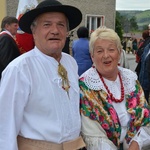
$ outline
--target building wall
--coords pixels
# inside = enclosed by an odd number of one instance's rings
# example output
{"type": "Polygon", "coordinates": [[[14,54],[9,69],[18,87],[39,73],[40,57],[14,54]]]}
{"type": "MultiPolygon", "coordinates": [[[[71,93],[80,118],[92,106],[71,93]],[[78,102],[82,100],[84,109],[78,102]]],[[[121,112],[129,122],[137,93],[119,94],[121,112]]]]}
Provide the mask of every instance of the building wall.
{"type": "MultiPolygon", "coordinates": [[[[20,0],[5,0],[7,4],[7,15],[10,16],[16,16],[17,9],[19,1],[20,0]]],[[[42,0],[36,0],[39,2],[44,1],[42,0]]],[[[33,0],[31,0],[31,1],[32,1],[33,0]]]]}
{"type": "MultiPolygon", "coordinates": [[[[85,26],[86,20],[86,15],[99,15],[104,16],[104,25],[110,28],[115,29],[115,16],[116,12],[115,8],[116,4],[116,0],[57,0],[64,4],[71,5],[76,7],[80,9],[83,15],[83,18],[81,23],[80,26],[85,26]]],[[[3,14],[3,18],[6,15],[12,16],[16,16],[17,9],[19,0],[2,0],[0,0],[4,2],[5,1],[7,5],[5,10],[2,10],[5,12],[6,9],[6,13],[3,14]]],[[[76,31],[78,27],[71,32],[72,33],[73,33],[70,39],[70,48],[73,40],[77,38],[77,36],[76,31]]],[[[44,0],[37,0],[38,2],[42,2],[44,0]]]]}
{"type": "MultiPolygon", "coordinates": [[[[86,20],[86,15],[100,15],[104,16],[105,20],[104,21],[104,25],[110,28],[115,29],[115,16],[116,12],[115,8],[116,4],[116,0],[82,0],[57,0],[64,4],[71,5],[76,7],[80,9],[83,15],[83,18],[81,23],[80,26],[85,26],[86,20]]],[[[17,9],[19,0],[4,0],[7,4],[7,9],[6,7],[7,13],[7,15],[14,16],[16,16],[17,9]]],[[[77,38],[77,36],[76,31],[78,27],[71,32],[72,33],[73,33],[70,39],[72,42],[72,40],[77,38]]],[[[37,0],[38,2],[42,2],[44,0],[37,0]]],[[[71,41],[70,44],[71,46],[71,41]]]]}
{"type": "Polygon", "coordinates": [[[81,24],[84,25],[85,25],[85,20],[86,14],[103,15],[104,15],[106,20],[105,19],[105,24],[106,26],[114,29],[115,27],[115,17],[116,9],[115,11],[116,0],[91,0],[93,1],[89,0],[59,0],[63,3],[72,5],[77,7],[81,10],[83,15],[83,19],[81,24]]]}
{"type": "MultiPolygon", "coordinates": [[[[5,16],[16,16],[18,5],[19,0],[0,0],[0,11],[1,9],[0,18],[0,25],[2,20],[5,16]]],[[[38,0],[38,2],[44,1],[42,0],[38,0]]]]}
{"type": "Polygon", "coordinates": [[[1,9],[0,13],[1,11],[0,16],[0,23],[5,15],[6,17],[7,12],[6,11],[7,6],[6,5],[6,0],[1,0],[0,3],[0,11],[1,9]]]}
{"type": "MultiPolygon", "coordinates": [[[[89,0],[58,0],[61,2],[68,5],[72,5],[77,7],[81,10],[83,15],[83,19],[81,23],[81,25],[85,25],[85,18],[86,14],[103,15],[105,16],[105,24],[106,26],[114,29],[115,27],[115,15],[116,11],[115,10],[116,0],[91,0],[93,1],[89,0]]],[[[7,3],[7,15],[17,16],[16,15],[18,3],[19,0],[0,0],[2,1],[6,1],[7,3]]],[[[44,1],[42,0],[38,0],[38,2],[44,1]]],[[[5,17],[5,14],[4,15],[5,17]]]]}

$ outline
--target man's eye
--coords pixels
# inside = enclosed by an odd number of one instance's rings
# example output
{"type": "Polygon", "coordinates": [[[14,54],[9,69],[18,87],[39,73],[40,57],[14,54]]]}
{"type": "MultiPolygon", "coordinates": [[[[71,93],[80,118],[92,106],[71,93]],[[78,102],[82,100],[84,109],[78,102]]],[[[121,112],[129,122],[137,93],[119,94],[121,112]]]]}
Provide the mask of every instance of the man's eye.
{"type": "Polygon", "coordinates": [[[50,25],[50,24],[47,23],[43,25],[46,27],[50,25]]]}
{"type": "Polygon", "coordinates": [[[65,25],[61,23],[58,25],[64,27],[65,25]]]}

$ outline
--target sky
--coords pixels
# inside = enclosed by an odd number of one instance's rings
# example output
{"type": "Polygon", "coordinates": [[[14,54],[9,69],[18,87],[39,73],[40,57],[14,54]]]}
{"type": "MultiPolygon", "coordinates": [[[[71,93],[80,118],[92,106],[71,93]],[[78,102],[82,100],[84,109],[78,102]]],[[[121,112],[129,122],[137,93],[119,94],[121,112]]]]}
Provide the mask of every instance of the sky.
{"type": "Polygon", "coordinates": [[[150,0],[116,0],[116,10],[150,10],[150,0]]]}

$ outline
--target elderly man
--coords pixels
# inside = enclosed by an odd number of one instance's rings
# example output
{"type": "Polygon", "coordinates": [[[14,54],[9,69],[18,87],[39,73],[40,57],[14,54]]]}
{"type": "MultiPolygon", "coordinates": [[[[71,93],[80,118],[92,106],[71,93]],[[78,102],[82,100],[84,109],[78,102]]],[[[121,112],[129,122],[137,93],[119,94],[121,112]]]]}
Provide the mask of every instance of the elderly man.
{"type": "Polygon", "coordinates": [[[34,49],[22,55],[8,65],[3,74],[0,87],[0,150],[55,150],[74,150],[79,149],[85,146],[84,142],[80,136],[81,121],[80,120],[79,103],[78,70],[75,60],[69,55],[62,52],[68,32],[80,24],[82,17],[80,10],[72,6],[64,5],[57,1],[53,0],[45,0],[39,4],[36,8],[24,14],[19,21],[20,28],[25,32],[32,33],[35,43],[34,49]]]}

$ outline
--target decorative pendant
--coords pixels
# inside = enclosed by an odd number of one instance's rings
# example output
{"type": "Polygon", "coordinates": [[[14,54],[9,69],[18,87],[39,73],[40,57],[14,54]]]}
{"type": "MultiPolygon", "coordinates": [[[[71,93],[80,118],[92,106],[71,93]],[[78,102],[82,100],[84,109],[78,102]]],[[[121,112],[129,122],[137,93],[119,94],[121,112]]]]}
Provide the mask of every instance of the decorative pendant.
{"type": "Polygon", "coordinates": [[[69,97],[69,89],[70,87],[68,77],[67,72],[63,65],[60,63],[59,62],[58,69],[58,73],[62,80],[62,87],[67,93],[69,97]]]}

